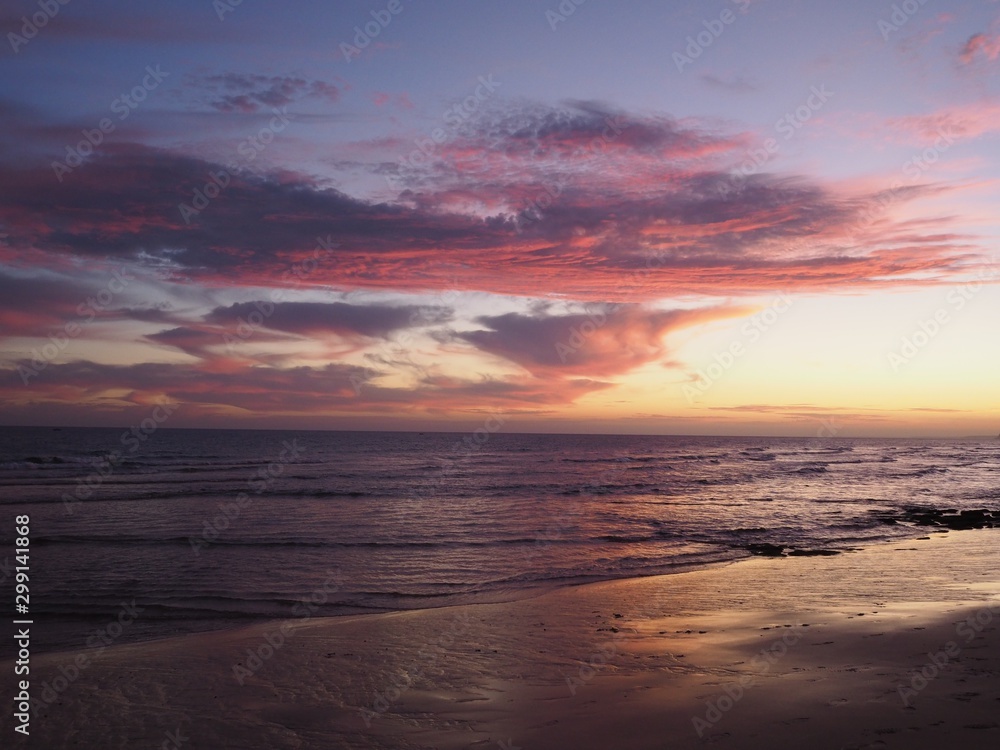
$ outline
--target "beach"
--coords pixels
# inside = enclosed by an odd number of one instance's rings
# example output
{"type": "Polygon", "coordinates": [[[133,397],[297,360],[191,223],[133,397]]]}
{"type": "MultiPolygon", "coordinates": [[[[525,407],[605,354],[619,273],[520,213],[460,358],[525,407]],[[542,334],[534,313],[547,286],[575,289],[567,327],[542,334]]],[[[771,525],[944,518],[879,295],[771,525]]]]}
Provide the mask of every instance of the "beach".
{"type": "MultiPolygon", "coordinates": [[[[750,559],[672,574],[567,587],[525,600],[357,616],[313,617],[306,606],[295,617],[242,628],[83,651],[45,654],[32,659],[31,688],[36,708],[28,740],[18,737],[15,746],[46,748],[701,748],[884,748],[995,747],[1000,734],[1000,638],[1000,556],[994,530],[948,532],[834,555],[750,559]],[[73,669],[81,653],[91,655],[73,680],[73,669]]],[[[2,717],[4,736],[13,736],[10,714],[2,717]]]]}

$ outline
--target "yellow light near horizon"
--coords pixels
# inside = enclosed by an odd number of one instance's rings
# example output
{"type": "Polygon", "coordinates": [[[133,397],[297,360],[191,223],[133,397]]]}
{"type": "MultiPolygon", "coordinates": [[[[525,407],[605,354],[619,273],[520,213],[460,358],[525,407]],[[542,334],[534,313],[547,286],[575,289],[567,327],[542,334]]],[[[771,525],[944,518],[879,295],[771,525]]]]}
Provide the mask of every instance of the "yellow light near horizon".
{"type": "Polygon", "coordinates": [[[881,291],[864,295],[795,297],[791,306],[764,326],[762,316],[719,322],[666,339],[670,359],[679,361],[679,367],[648,365],[623,378],[620,388],[597,396],[608,410],[616,398],[625,400],[634,412],[697,416],[707,419],[784,421],[788,414],[840,414],[859,423],[881,419],[916,428],[926,424],[961,433],[966,426],[982,432],[1000,412],[1000,396],[995,389],[995,375],[1000,369],[1000,343],[992,329],[1000,311],[1000,288],[983,287],[970,295],[965,287],[954,285],[897,293],[881,291]],[[742,410],[761,406],[761,411],[742,410]]]}

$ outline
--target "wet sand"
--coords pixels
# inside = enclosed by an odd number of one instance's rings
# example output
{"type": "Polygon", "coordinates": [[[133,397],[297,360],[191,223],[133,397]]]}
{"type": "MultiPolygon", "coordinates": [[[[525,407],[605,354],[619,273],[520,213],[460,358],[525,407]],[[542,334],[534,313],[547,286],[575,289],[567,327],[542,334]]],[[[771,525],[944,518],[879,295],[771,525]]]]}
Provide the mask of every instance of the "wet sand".
{"type": "MultiPolygon", "coordinates": [[[[10,710],[0,720],[4,746],[44,748],[460,748],[942,748],[995,748],[1000,738],[1000,538],[994,530],[955,532],[828,557],[760,558],[677,574],[564,588],[529,600],[343,618],[300,618],[233,630],[88,651],[87,666],[69,681],[77,651],[32,657],[32,696],[52,700],[33,717],[28,741],[15,733],[10,710]]],[[[2,664],[4,703],[12,705],[13,663],[2,664]]]]}

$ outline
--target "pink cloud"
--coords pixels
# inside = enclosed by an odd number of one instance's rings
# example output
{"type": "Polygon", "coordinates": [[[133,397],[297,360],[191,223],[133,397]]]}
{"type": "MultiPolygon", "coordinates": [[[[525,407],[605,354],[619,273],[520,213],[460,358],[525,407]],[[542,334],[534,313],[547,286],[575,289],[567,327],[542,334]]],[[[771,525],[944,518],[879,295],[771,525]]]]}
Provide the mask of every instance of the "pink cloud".
{"type": "Polygon", "coordinates": [[[929,144],[939,140],[943,136],[955,139],[969,139],[1000,131],[1000,102],[982,102],[978,103],[948,107],[929,114],[892,118],[887,122],[887,126],[907,139],[929,144]]]}
{"type": "Polygon", "coordinates": [[[983,33],[977,33],[969,38],[963,47],[960,53],[960,59],[963,64],[968,65],[972,63],[980,55],[989,61],[994,61],[1000,58],[1000,36],[993,36],[983,33]]]}
{"type": "Polygon", "coordinates": [[[407,93],[403,92],[394,95],[389,92],[374,92],[371,97],[374,104],[380,107],[390,104],[401,109],[413,109],[414,105],[407,93]]]}

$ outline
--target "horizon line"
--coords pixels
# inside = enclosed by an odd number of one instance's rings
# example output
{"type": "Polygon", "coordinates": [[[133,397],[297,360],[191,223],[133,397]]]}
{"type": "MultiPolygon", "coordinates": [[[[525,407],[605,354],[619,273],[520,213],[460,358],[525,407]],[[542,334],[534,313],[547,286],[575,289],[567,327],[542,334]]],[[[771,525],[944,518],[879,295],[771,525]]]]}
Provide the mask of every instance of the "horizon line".
{"type": "MultiPolygon", "coordinates": [[[[492,434],[519,435],[564,435],[604,437],[655,437],[768,439],[857,440],[1000,440],[1000,435],[887,435],[879,436],[846,434],[842,435],[815,435],[708,434],[676,433],[583,432],[499,431],[492,434]]],[[[454,430],[432,429],[377,429],[245,427],[226,427],[192,426],[179,427],[157,426],[156,431],[177,431],[186,430],[219,431],[364,433],[429,434],[466,434],[468,429],[454,430]]],[[[16,425],[2,424],[0,429],[84,430],[98,429],[103,430],[133,429],[135,425],[16,425]]]]}

